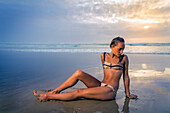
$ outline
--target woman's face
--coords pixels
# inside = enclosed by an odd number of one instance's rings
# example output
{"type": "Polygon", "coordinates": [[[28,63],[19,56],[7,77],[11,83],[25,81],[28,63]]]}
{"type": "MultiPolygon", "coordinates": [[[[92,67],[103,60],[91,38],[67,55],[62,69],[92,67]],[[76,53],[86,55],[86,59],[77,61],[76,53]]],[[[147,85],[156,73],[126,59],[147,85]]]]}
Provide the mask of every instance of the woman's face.
{"type": "Polygon", "coordinates": [[[123,51],[125,47],[125,46],[124,42],[118,42],[117,46],[115,46],[111,48],[113,53],[116,55],[114,56],[120,57],[123,52],[123,51]]]}

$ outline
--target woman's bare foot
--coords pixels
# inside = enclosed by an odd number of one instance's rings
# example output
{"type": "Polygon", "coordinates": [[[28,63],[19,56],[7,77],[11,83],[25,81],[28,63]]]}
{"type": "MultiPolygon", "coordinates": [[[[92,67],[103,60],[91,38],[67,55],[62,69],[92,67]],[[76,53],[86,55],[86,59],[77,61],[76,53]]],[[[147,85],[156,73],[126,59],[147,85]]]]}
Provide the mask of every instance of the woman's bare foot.
{"type": "Polygon", "coordinates": [[[39,99],[41,101],[47,100],[47,94],[43,93],[39,93],[38,91],[34,90],[34,96],[38,98],[36,99],[39,99]]]}

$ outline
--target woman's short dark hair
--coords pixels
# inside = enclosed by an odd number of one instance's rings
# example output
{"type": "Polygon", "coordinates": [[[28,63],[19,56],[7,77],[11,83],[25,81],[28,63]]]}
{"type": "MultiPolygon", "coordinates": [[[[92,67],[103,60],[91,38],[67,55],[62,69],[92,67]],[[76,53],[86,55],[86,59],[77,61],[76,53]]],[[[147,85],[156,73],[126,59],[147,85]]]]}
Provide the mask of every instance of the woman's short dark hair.
{"type": "Polygon", "coordinates": [[[113,39],[110,44],[110,49],[111,47],[112,45],[112,47],[117,46],[118,42],[125,42],[123,38],[121,37],[117,37],[113,39]]]}

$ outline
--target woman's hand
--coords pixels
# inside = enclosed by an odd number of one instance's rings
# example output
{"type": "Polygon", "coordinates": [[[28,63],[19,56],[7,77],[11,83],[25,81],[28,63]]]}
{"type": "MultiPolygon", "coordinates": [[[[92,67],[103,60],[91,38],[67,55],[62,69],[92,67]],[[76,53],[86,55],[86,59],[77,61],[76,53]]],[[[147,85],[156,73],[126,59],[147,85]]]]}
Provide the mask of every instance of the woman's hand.
{"type": "Polygon", "coordinates": [[[132,99],[136,99],[137,97],[137,95],[131,94],[127,96],[128,98],[132,99]]]}

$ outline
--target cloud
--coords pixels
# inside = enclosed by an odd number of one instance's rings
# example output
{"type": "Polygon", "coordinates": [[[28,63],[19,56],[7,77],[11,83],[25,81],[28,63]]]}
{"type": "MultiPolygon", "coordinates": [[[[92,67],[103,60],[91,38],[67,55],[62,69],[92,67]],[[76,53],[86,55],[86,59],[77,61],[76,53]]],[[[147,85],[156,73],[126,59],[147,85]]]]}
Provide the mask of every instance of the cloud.
{"type": "Polygon", "coordinates": [[[71,11],[77,12],[72,16],[74,20],[75,19],[76,22],[89,23],[100,23],[98,24],[105,23],[113,23],[113,24],[121,21],[133,23],[144,24],[150,23],[153,24],[170,22],[170,10],[169,12],[170,7],[169,3],[170,3],[168,0],[124,0],[102,0],[104,1],[98,0],[73,0],[75,1],[71,1],[73,10],[71,11]]]}
{"type": "Polygon", "coordinates": [[[139,39],[154,37],[160,38],[160,36],[162,41],[164,36],[166,38],[165,43],[170,36],[170,32],[168,30],[170,21],[169,0],[133,0],[47,0],[49,1],[43,0],[39,1],[31,0],[12,0],[0,0],[0,14],[1,12],[0,21],[0,31],[1,41],[32,41],[43,41],[47,42],[66,41],[93,41],[91,40],[105,42],[109,41],[114,36],[120,35],[124,37],[133,38],[132,40],[141,38],[139,39]],[[149,29],[144,29],[144,26],[149,26],[149,29]]]}

